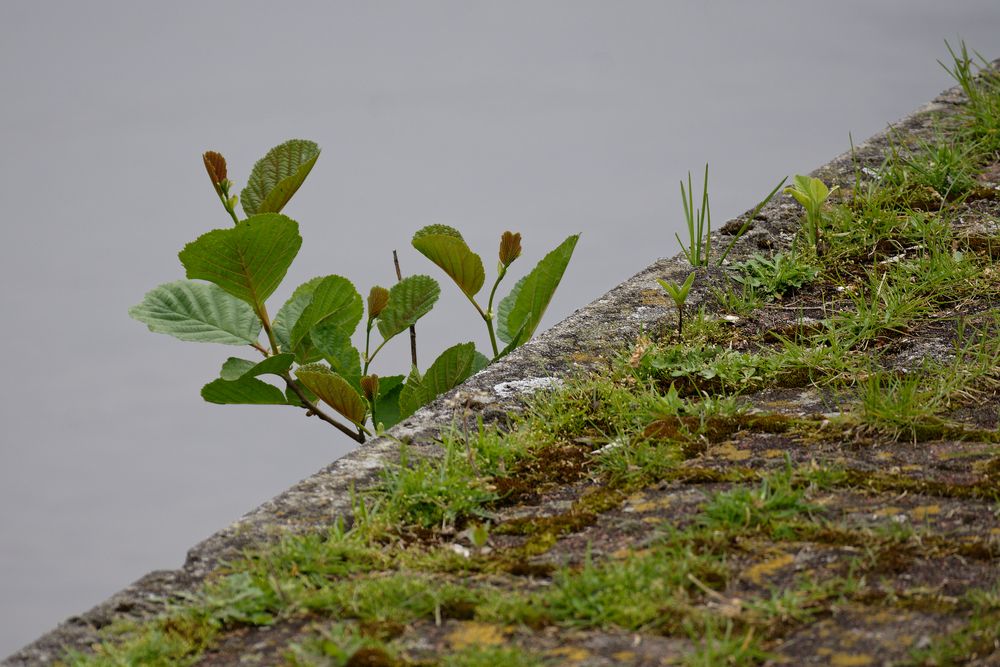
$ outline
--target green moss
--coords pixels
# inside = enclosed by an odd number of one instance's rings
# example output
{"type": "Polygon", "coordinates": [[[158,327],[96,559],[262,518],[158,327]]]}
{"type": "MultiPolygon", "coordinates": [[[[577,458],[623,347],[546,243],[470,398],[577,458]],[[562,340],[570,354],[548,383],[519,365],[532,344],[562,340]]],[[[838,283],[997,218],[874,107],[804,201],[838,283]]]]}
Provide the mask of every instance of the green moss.
{"type": "Polygon", "coordinates": [[[550,663],[542,656],[534,655],[516,647],[470,647],[461,651],[443,656],[440,664],[444,667],[494,667],[498,665],[503,665],[513,667],[540,667],[550,663]]]}

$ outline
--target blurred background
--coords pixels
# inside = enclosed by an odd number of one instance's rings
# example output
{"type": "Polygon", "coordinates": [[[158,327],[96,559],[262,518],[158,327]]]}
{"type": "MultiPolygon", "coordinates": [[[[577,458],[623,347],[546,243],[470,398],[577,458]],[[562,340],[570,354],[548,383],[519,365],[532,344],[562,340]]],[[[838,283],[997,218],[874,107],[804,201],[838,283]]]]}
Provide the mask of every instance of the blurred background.
{"type": "MultiPolygon", "coordinates": [[[[238,348],[187,343],[150,333],[126,314],[155,285],[184,277],[175,253],[203,232],[231,224],[206,177],[199,155],[210,148],[228,157],[230,178],[242,189],[254,161],[286,138],[312,138],[324,149],[314,171],[284,212],[299,221],[305,244],[270,305],[273,314],[296,285],[315,275],[344,274],[366,295],[370,285],[394,283],[391,252],[398,248],[404,273],[426,273],[440,280],[443,297],[418,327],[422,367],[450,344],[473,339],[484,352],[490,346],[482,323],[451,281],[408,245],[413,232],[431,222],[456,226],[484,260],[491,285],[499,236],[506,229],[523,233],[524,253],[499,291],[501,296],[549,250],[573,232],[583,234],[542,329],[593,300],[653,261],[679,251],[673,235],[684,226],[677,180],[708,163],[715,226],[752,207],[785,175],[811,170],[897,119],[952,84],[936,60],[948,58],[944,40],[963,40],[989,58],[1000,57],[1000,6],[993,0],[943,3],[937,0],[842,1],[837,3],[745,2],[422,1],[418,2],[65,2],[6,0],[0,6],[0,226],[0,346],[6,352],[0,406],[0,658],[153,569],[179,567],[188,547],[353,448],[354,442],[292,408],[216,406],[203,403],[198,390],[238,348]]],[[[409,362],[407,336],[399,336],[375,363],[379,374],[403,373],[409,362]]]]}

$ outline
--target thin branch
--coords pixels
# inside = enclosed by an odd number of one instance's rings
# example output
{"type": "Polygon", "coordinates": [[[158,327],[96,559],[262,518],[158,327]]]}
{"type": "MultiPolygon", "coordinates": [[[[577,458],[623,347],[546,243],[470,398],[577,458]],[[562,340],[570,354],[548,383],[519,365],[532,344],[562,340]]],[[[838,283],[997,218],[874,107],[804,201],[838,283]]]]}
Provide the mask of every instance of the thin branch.
{"type": "MultiPolygon", "coordinates": [[[[411,355],[413,369],[418,367],[417,358],[417,350],[415,324],[414,324],[409,327],[410,337],[411,355]]],[[[393,259],[398,282],[403,280],[396,250],[393,250],[393,259]]]]}
{"type": "Polygon", "coordinates": [[[497,278],[491,290],[488,301],[486,322],[494,356],[494,362],[499,356],[499,352],[496,340],[496,336],[493,324],[493,304],[496,291],[500,283],[506,274],[506,266],[501,265],[497,278]]]}
{"type": "Polygon", "coordinates": [[[354,432],[348,427],[326,414],[308,398],[295,381],[286,373],[281,375],[290,389],[295,393],[305,406],[307,416],[313,415],[330,424],[342,432],[349,437],[362,444],[365,442],[365,437],[362,431],[354,432]]]}

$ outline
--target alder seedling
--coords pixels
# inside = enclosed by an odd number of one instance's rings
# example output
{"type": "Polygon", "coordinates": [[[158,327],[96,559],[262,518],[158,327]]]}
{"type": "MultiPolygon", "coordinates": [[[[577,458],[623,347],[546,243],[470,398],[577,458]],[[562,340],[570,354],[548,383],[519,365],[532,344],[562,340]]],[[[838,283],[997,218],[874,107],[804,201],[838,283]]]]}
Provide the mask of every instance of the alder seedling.
{"type": "MultiPolygon", "coordinates": [[[[297,222],[280,213],[314,167],[321,149],[312,141],[290,140],[270,150],[254,167],[245,188],[236,196],[223,155],[210,150],[202,156],[206,172],[233,226],[210,231],[184,246],[179,255],[187,279],[159,285],[128,313],[154,331],[188,341],[250,346],[264,358],[258,362],[230,356],[223,364],[218,378],[205,385],[200,392],[205,401],[220,404],[284,405],[302,408],[362,444],[372,432],[388,428],[483,368],[490,360],[470,342],[450,346],[422,374],[416,364],[415,323],[430,312],[440,295],[439,283],[427,275],[402,276],[395,260],[398,282],[391,287],[372,286],[365,301],[350,280],[337,274],[318,276],[298,286],[272,319],[265,303],[282,282],[302,243],[297,222]],[[391,339],[410,330],[412,366],[407,375],[378,375],[371,371],[375,358],[391,339]],[[363,354],[351,342],[362,319],[365,323],[363,354]],[[283,389],[262,379],[271,376],[281,380],[283,389]],[[376,343],[371,338],[376,328],[382,340],[376,343]],[[241,205],[245,216],[242,220],[236,208],[241,205]]],[[[414,238],[414,246],[452,277],[487,322],[495,361],[531,337],[565,270],[578,236],[571,236],[514,286],[499,308],[499,337],[509,345],[501,352],[497,349],[492,308],[496,289],[511,263],[520,255],[520,235],[505,231],[500,242],[498,274],[485,312],[474,299],[484,280],[481,259],[468,249],[457,230],[438,225],[423,228],[414,238]]]]}

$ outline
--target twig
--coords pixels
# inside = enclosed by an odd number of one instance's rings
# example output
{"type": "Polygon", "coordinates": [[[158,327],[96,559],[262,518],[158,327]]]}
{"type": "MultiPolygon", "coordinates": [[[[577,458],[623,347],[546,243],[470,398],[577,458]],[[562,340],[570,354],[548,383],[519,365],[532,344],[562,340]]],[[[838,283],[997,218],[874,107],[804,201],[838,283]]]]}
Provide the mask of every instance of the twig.
{"type": "MultiPolygon", "coordinates": [[[[415,324],[414,324],[409,327],[410,337],[411,355],[413,369],[418,367],[417,358],[417,350],[415,324]]],[[[403,280],[398,259],[397,251],[393,249],[393,259],[398,282],[403,280]]]]}
{"type": "Polygon", "coordinates": [[[314,415],[335,427],[349,437],[362,444],[365,442],[365,437],[363,432],[354,432],[348,427],[326,414],[307,397],[295,381],[286,373],[281,375],[290,389],[295,393],[305,406],[307,411],[305,415],[309,416],[314,415]]]}

